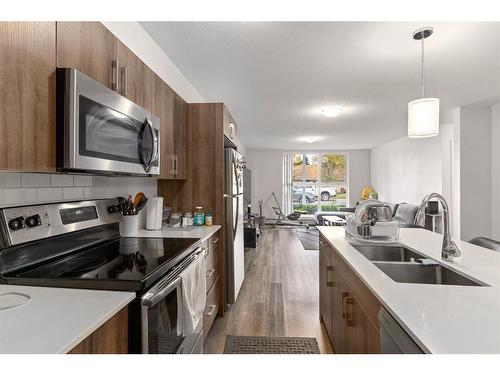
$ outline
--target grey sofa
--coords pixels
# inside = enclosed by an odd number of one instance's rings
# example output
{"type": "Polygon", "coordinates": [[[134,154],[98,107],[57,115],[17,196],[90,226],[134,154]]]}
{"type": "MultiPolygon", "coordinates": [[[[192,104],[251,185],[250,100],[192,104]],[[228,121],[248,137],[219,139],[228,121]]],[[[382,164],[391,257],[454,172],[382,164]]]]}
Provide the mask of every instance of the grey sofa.
{"type": "MultiPolygon", "coordinates": [[[[393,219],[399,223],[400,227],[420,227],[413,224],[416,214],[418,210],[418,206],[412,204],[404,203],[399,203],[383,202],[392,208],[393,212],[393,219]]],[[[352,213],[355,211],[355,207],[351,207],[349,208],[341,208],[337,211],[319,211],[315,212],[315,220],[317,225],[324,225],[324,216],[337,216],[345,219],[346,213],[352,213]]]]}

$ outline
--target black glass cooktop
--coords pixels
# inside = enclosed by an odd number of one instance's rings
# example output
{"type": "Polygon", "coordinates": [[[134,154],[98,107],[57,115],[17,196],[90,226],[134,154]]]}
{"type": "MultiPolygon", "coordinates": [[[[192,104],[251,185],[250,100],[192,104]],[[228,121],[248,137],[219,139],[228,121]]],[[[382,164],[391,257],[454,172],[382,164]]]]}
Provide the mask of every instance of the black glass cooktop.
{"type": "Polygon", "coordinates": [[[19,283],[35,285],[78,287],[98,289],[139,290],[150,285],[194,250],[193,246],[199,239],[151,238],[121,238],[79,252],[26,270],[20,270],[4,275],[8,278],[16,279],[19,283]]]}

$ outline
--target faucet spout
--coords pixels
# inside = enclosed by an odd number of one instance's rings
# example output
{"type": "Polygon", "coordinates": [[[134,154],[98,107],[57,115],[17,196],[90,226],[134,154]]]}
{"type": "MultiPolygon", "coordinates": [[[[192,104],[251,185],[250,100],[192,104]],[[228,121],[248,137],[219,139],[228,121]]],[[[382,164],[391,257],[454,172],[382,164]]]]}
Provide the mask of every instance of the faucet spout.
{"type": "Polygon", "coordinates": [[[459,257],[461,253],[454,241],[452,241],[450,233],[450,227],[449,208],[447,203],[443,196],[437,193],[431,193],[424,197],[424,198],[420,204],[417,213],[415,217],[414,224],[424,226],[425,214],[425,209],[427,204],[430,200],[435,199],[440,202],[443,210],[443,233],[442,256],[442,260],[447,260],[451,257],[459,257]]]}

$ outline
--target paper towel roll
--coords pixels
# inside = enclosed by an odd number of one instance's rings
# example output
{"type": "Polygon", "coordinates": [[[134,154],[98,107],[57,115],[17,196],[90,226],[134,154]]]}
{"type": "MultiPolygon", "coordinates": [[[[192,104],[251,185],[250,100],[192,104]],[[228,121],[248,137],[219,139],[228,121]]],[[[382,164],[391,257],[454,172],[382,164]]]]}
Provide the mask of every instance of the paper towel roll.
{"type": "Polygon", "coordinates": [[[163,199],[163,197],[157,197],[148,200],[147,205],[147,212],[146,229],[151,230],[161,230],[162,226],[163,199]]]}

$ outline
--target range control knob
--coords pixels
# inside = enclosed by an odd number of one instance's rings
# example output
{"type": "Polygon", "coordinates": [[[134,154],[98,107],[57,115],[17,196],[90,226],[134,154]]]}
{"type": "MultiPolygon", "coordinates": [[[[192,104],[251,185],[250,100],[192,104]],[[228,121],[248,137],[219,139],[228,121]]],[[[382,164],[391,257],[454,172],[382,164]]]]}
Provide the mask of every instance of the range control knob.
{"type": "Polygon", "coordinates": [[[16,231],[25,227],[25,222],[23,217],[21,216],[10,220],[8,224],[10,229],[13,231],[16,231]]]}
{"type": "Polygon", "coordinates": [[[25,220],[26,224],[26,225],[31,228],[39,226],[42,224],[40,216],[38,214],[27,217],[25,220]]]}

